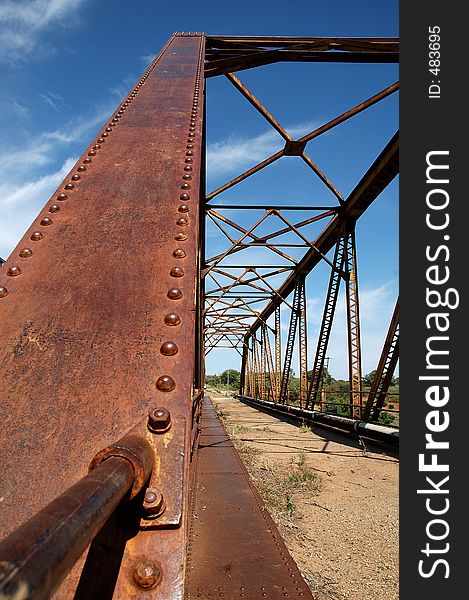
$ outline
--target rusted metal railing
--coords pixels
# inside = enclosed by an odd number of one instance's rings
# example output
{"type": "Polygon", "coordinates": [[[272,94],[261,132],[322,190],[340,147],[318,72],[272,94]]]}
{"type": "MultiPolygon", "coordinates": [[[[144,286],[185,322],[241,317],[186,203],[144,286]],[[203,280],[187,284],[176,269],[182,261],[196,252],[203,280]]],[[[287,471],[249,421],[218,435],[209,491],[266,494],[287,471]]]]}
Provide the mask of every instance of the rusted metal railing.
{"type": "Polygon", "coordinates": [[[130,433],[116,443],[99,452],[92,461],[88,474],[4,539],[0,544],[0,598],[5,599],[22,598],[47,599],[53,594],[75,563],[106,522],[123,499],[132,499],[140,492],[150,476],[154,461],[154,455],[150,443],[141,435],[130,433]]]}

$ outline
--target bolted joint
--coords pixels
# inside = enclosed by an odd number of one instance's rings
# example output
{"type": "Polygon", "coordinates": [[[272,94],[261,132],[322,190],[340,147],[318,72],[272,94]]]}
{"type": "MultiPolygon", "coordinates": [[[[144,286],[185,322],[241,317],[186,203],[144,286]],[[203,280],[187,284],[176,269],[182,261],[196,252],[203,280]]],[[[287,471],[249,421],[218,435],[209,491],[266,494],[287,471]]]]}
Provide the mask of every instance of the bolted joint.
{"type": "Polygon", "coordinates": [[[160,565],[153,561],[145,560],[136,565],[133,572],[133,580],[138,586],[144,589],[149,589],[154,587],[160,583],[162,576],[162,570],[160,565]]]}
{"type": "Polygon", "coordinates": [[[146,490],[142,508],[143,517],[147,519],[154,519],[160,516],[165,511],[166,507],[163,495],[159,489],[152,487],[150,487],[146,490]]]}
{"type": "Polygon", "coordinates": [[[125,459],[131,464],[134,471],[134,483],[131,492],[130,499],[134,498],[141,490],[150,477],[154,462],[154,454],[152,448],[147,440],[141,435],[134,433],[129,433],[117,442],[100,451],[93,459],[88,470],[91,471],[104,461],[112,457],[117,457],[125,459]]]}
{"type": "Polygon", "coordinates": [[[169,411],[166,408],[160,407],[151,410],[149,414],[148,421],[148,427],[151,432],[156,433],[163,433],[169,430],[171,426],[171,416],[169,411]]]}

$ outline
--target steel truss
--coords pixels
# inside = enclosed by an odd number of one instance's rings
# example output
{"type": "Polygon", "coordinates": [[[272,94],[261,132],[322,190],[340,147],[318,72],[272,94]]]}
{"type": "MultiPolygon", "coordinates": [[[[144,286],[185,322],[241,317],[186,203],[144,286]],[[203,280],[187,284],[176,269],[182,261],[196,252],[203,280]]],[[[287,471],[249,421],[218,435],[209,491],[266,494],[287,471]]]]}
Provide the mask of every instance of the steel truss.
{"type": "MultiPolygon", "coordinates": [[[[205,318],[206,352],[221,347],[223,341],[242,354],[241,393],[282,403],[288,402],[293,360],[297,354],[299,379],[298,402],[303,407],[319,408],[326,356],[341,284],[345,290],[349,376],[349,416],[356,419],[369,418],[370,408],[365,412],[363,405],[358,277],[355,234],[355,223],[398,173],[398,134],[393,137],[349,196],[345,198],[328,176],[319,168],[306,151],[308,143],[380,102],[397,91],[400,84],[394,83],[298,139],[293,138],[235,73],[258,66],[284,61],[321,62],[396,62],[398,47],[397,40],[324,38],[236,38],[212,37],[207,39],[205,72],[207,78],[223,75],[284,140],[284,147],[241,174],[206,194],[206,220],[216,228],[226,243],[225,250],[207,258],[203,272],[206,288],[205,318]],[[335,204],[313,204],[309,206],[275,205],[260,201],[255,203],[215,203],[216,197],[286,156],[298,156],[335,199],[335,204]],[[321,262],[330,266],[330,276],[312,370],[308,373],[306,276],[321,262]],[[275,265],[242,260],[243,250],[261,248],[270,252],[275,259],[275,265]],[[325,224],[321,233],[313,240],[306,233],[309,225],[320,222],[325,224]],[[281,314],[290,313],[284,348],[281,343],[281,314]],[[250,225],[246,225],[247,215],[264,210],[262,217],[253,218],[250,225]],[[278,285],[281,275],[286,278],[278,285]],[[328,257],[333,248],[333,258],[328,257]],[[274,324],[269,318],[274,314],[274,324]]],[[[394,369],[396,362],[388,364],[394,369]]]]}
{"type": "MultiPolygon", "coordinates": [[[[0,516],[2,574],[0,588],[5,597],[20,597],[27,589],[41,597],[141,597],[183,599],[190,544],[189,520],[191,460],[197,449],[203,389],[203,354],[221,347],[234,348],[242,357],[242,393],[278,404],[287,402],[289,380],[297,343],[300,379],[299,400],[304,406],[317,403],[340,281],[345,281],[349,337],[351,416],[361,417],[360,342],[355,223],[398,173],[398,136],[391,139],[347,198],[306,152],[307,144],[398,91],[396,82],[298,139],[293,139],[235,74],[246,69],[282,61],[366,63],[397,62],[396,39],[290,38],[281,37],[231,38],[184,32],[174,34],[106,123],[50,199],[0,270],[0,317],[3,327],[0,367],[3,394],[1,447],[3,474],[7,487],[0,516]],[[284,139],[284,148],[210,193],[205,194],[205,78],[223,75],[284,139]],[[261,199],[258,204],[215,204],[215,197],[280,159],[294,156],[303,162],[334,199],[331,205],[313,202],[310,206],[274,205],[261,199]],[[306,275],[322,262],[332,269],[312,378],[308,376],[306,275]],[[211,222],[225,240],[225,248],[212,256],[204,256],[204,231],[211,222]],[[246,250],[262,248],[276,260],[253,263],[242,260],[246,250]],[[247,216],[260,209],[264,216],[249,221],[228,216],[226,210],[247,216]],[[291,314],[283,357],[282,314],[291,314]],[[307,232],[317,222],[324,228],[313,240],[307,232]],[[99,528],[111,513],[112,527],[99,528]],[[122,497],[132,501],[114,510],[122,497]]],[[[381,411],[398,352],[397,317],[392,324],[364,412],[372,418],[381,411]]]]}

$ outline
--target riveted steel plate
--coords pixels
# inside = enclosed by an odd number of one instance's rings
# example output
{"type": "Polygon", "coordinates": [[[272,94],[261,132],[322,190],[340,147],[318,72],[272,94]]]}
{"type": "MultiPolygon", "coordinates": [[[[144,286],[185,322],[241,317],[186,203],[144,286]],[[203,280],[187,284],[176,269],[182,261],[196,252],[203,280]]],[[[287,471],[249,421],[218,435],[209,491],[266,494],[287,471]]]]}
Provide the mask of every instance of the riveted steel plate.
{"type": "Polygon", "coordinates": [[[244,598],[251,600],[258,598],[282,599],[289,598],[313,599],[310,592],[255,488],[250,483],[248,474],[237,452],[231,443],[210,402],[206,397],[201,422],[201,431],[196,473],[192,485],[191,522],[188,552],[188,565],[186,585],[186,600],[200,599],[205,600],[244,598]]]}
{"type": "MultiPolygon", "coordinates": [[[[162,406],[186,419],[185,452],[189,457],[191,435],[198,261],[200,175],[204,94],[203,67],[204,35],[174,35],[112,115],[41,212],[0,271],[0,283],[9,293],[0,298],[1,343],[0,352],[0,375],[2,386],[0,454],[2,458],[0,478],[1,486],[0,537],[8,533],[82,477],[92,457],[144,418],[151,406],[162,406]],[[161,350],[163,342],[175,343],[178,352],[166,356],[161,350]],[[13,278],[7,274],[11,266],[20,266],[21,273],[13,278]],[[178,314],[177,324],[166,324],[165,315],[178,314]],[[184,276],[175,278],[170,273],[174,267],[182,267],[184,276]],[[192,163],[186,163],[187,144],[192,145],[192,163]],[[23,259],[21,249],[30,248],[34,253],[23,259]],[[183,203],[189,207],[189,213],[178,210],[183,203]],[[185,240],[174,238],[183,231],[185,240]]],[[[186,536],[183,518],[178,532],[142,532],[123,545],[122,539],[109,542],[109,556],[116,552],[113,577],[119,573],[113,598],[130,598],[141,593],[132,581],[131,568],[144,555],[168,555],[161,584],[145,597],[178,598],[172,587],[182,588],[186,536]]],[[[71,598],[80,573],[74,572],[63,585],[57,597],[71,598]]]]}

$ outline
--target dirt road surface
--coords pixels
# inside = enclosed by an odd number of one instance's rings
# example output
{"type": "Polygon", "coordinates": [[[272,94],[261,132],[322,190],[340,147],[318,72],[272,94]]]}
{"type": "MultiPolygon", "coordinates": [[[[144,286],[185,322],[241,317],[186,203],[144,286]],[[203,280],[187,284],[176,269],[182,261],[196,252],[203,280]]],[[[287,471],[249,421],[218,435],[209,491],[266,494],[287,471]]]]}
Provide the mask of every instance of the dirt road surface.
{"type": "Polygon", "coordinates": [[[316,600],[342,600],[353,598],[364,600],[398,600],[398,459],[374,447],[367,447],[357,441],[317,428],[299,427],[248,407],[233,398],[211,393],[211,398],[230,435],[235,442],[250,473],[316,600]]]}

